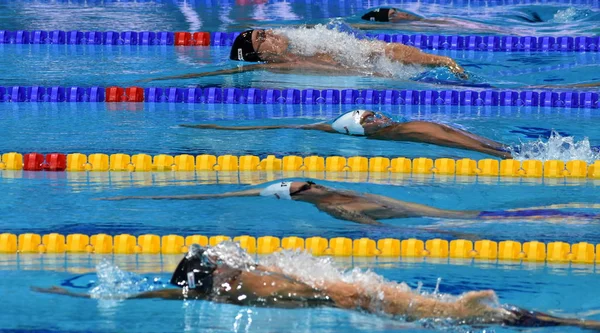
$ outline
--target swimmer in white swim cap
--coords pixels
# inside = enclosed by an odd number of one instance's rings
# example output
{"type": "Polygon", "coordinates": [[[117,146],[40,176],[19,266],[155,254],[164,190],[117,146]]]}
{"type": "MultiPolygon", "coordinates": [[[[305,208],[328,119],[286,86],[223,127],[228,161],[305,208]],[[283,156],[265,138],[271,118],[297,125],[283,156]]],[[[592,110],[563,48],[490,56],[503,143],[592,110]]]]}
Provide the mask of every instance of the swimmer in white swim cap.
{"type": "MultiPolygon", "coordinates": [[[[472,325],[480,329],[484,325],[502,325],[518,327],[536,327],[569,326],[599,330],[600,322],[575,318],[562,318],[540,312],[527,310],[511,305],[498,305],[498,297],[493,290],[473,291],[467,292],[451,300],[440,299],[437,295],[424,295],[406,288],[395,282],[387,282],[382,276],[373,280],[383,282],[367,285],[363,283],[347,282],[337,278],[317,278],[312,272],[319,267],[305,267],[306,273],[299,275],[294,272],[286,272],[286,268],[276,264],[263,265],[252,261],[235,267],[213,250],[219,248],[235,249],[235,245],[228,242],[224,242],[212,248],[192,244],[189,251],[182,259],[173,273],[170,286],[126,296],[125,299],[152,299],[175,300],[202,300],[236,305],[246,307],[250,306],[293,309],[300,308],[329,307],[398,317],[410,322],[426,319],[440,320],[451,325],[459,326],[464,331],[464,325],[472,325]]],[[[57,286],[48,288],[30,287],[34,292],[82,298],[93,298],[89,293],[74,292],[57,286]]],[[[238,248],[239,254],[249,255],[238,248]]]]}
{"type": "Polygon", "coordinates": [[[367,110],[354,110],[341,115],[330,124],[326,123],[319,123],[304,125],[243,126],[220,126],[212,124],[188,125],[180,125],[190,128],[224,130],[262,130],[285,129],[317,130],[325,132],[367,137],[369,139],[392,141],[407,141],[431,144],[474,151],[502,158],[510,158],[509,146],[460,129],[453,128],[447,125],[432,122],[422,121],[396,122],[381,113],[367,110]]]}
{"type": "MultiPolygon", "coordinates": [[[[104,198],[100,200],[116,201],[138,199],[165,200],[205,200],[236,197],[255,197],[259,196],[292,201],[304,202],[312,204],[321,211],[337,219],[364,224],[383,225],[379,220],[418,217],[488,220],[547,220],[566,219],[595,220],[600,219],[600,215],[589,213],[543,208],[521,208],[509,210],[491,210],[487,211],[473,210],[458,210],[440,209],[422,204],[404,201],[380,195],[335,189],[321,185],[311,181],[300,182],[296,181],[284,181],[272,184],[264,188],[257,188],[241,191],[218,194],[208,194],[165,196],[135,196],[104,198]]],[[[434,232],[452,233],[448,231],[435,230],[434,232]]]]}

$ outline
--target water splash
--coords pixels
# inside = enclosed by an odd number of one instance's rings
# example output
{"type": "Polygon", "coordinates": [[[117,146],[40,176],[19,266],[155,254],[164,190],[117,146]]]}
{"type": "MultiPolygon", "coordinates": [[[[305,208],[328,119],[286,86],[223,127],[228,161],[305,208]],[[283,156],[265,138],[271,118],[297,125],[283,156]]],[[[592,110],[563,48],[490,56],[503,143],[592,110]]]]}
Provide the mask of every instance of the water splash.
{"type": "Polygon", "coordinates": [[[90,294],[93,298],[106,299],[121,300],[144,291],[150,291],[159,288],[163,288],[167,285],[160,283],[160,279],[155,279],[151,281],[146,278],[134,273],[123,271],[117,266],[105,259],[97,264],[96,268],[98,279],[97,284],[90,290],[90,294]]]}
{"type": "Polygon", "coordinates": [[[585,19],[593,13],[590,9],[579,9],[574,7],[570,7],[563,10],[558,10],[554,15],[551,21],[557,23],[570,23],[579,20],[585,19]]]}
{"type": "Polygon", "coordinates": [[[325,54],[329,55],[343,66],[368,75],[377,74],[404,79],[408,79],[423,71],[421,66],[404,65],[390,60],[385,56],[384,48],[385,44],[380,41],[361,38],[360,32],[356,32],[342,22],[336,21],[327,25],[319,24],[313,27],[285,28],[274,29],[276,33],[283,34],[289,38],[290,52],[304,56],[313,56],[319,54],[325,54]]]}
{"type": "Polygon", "coordinates": [[[562,136],[553,130],[549,138],[546,142],[541,138],[535,141],[522,143],[516,147],[510,149],[514,159],[521,161],[529,159],[542,160],[540,161],[555,160],[569,161],[572,160],[582,160],[588,163],[592,163],[596,160],[600,159],[600,151],[596,148],[592,147],[587,137],[579,141],[575,141],[575,138],[570,136],[562,136]]]}

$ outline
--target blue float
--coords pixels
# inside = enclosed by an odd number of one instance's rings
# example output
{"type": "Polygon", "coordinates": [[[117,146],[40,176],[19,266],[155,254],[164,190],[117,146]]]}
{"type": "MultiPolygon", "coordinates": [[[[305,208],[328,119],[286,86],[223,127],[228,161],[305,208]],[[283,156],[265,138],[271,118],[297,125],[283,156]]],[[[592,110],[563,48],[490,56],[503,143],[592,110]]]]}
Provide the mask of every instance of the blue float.
{"type": "Polygon", "coordinates": [[[341,103],[344,104],[357,104],[357,100],[359,99],[360,93],[358,90],[352,89],[345,89],[341,91],[341,103]]]}
{"type": "Polygon", "coordinates": [[[223,97],[224,103],[231,104],[239,104],[242,96],[242,89],[238,88],[226,88],[224,89],[223,90],[223,97]]]}
{"type": "Polygon", "coordinates": [[[211,87],[209,88],[205,88],[203,93],[204,97],[204,102],[210,104],[217,104],[222,103],[222,88],[211,87]]]}
{"type": "Polygon", "coordinates": [[[84,37],[85,43],[91,45],[101,45],[102,43],[102,33],[97,31],[87,31],[89,32],[85,32],[84,37]]]}
{"type": "Polygon", "coordinates": [[[420,100],[419,91],[413,90],[403,90],[401,91],[400,92],[400,101],[402,104],[409,105],[418,105],[420,100]]]}
{"type": "Polygon", "coordinates": [[[49,101],[52,102],[64,102],[65,100],[65,91],[64,87],[56,86],[48,88],[47,92],[49,96],[49,101]]]}
{"type": "Polygon", "coordinates": [[[54,30],[49,32],[48,37],[48,42],[51,44],[58,44],[60,45],[65,44],[65,31],[58,30],[54,30]]]}
{"type": "Polygon", "coordinates": [[[262,102],[265,104],[271,104],[278,103],[279,99],[281,96],[281,91],[276,89],[267,89],[262,91],[262,102]]]}
{"type": "Polygon", "coordinates": [[[187,97],[186,102],[189,103],[202,103],[202,89],[200,88],[187,88],[187,97]]]}
{"type": "Polygon", "coordinates": [[[84,96],[88,97],[85,93],[85,89],[81,87],[70,87],[68,88],[67,88],[65,93],[66,101],[69,102],[85,102],[84,96]]]}
{"type": "Polygon", "coordinates": [[[121,42],[125,45],[137,45],[138,43],[138,33],[134,31],[128,31],[124,32],[121,32],[121,39],[120,37],[121,42]]]}
{"type": "Polygon", "coordinates": [[[106,45],[118,45],[120,42],[120,35],[118,32],[112,31],[107,31],[103,33],[103,44],[106,45]]]}
{"type": "Polygon", "coordinates": [[[66,34],[66,43],[75,45],[76,44],[82,44],[83,38],[84,40],[84,33],[80,31],[68,31],[66,34]]]}
{"type": "Polygon", "coordinates": [[[320,91],[315,89],[306,89],[301,91],[301,100],[302,104],[317,104],[317,100],[320,96],[320,91]]]}
{"type": "Polygon", "coordinates": [[[47,31],[40,30],[36,30],[31,32],[30,39],[30,43],[33,44],[46,44],[48,36],[48,35],[47,31]]]}
{"type": "Polygon", "coordinates": [[[158,32],[156,37],[158,45],[174,45],[174,34],[175,33],[171,32],[161,31],[163,32],[158,32]]]}
{"type": "Polygon", "coordinates": [[[262,102],[261,95],[262,91],[260,89],[254,88],[243,89],[243,98],[246,104],[259,104],[262,102]]]}
{"type": "Polygon", "coordinates": [[[146,88],[144,89],[144,93],[145,101],[148,102],[155,102],[153,103],[159,102],[163,102],[164,100],[164,93],[163,88],[157,87],[149,87],[151,88],[146,88]]]}
{"type": "Polygon", "coordinates": [[[157,44],[155,42],[156,36],[155,32],[147,31],[143,31],[138,34],[138,41],[140,45],[153,45],[157,44]]]}
{"type": "Polygon", "coordinates": [[[90,87],[86,89],[87,100],[88,98],[89,102],[104,102],[105,100],[105,88],[101,87],[90,87]]]}
{"type": "Polygon", "coordinates": [[[43,102],[47,101],[46,94],[46,88],[45,87],[37,86],[32,86],[30,92],[29,97],[29,101],[32,102],[43,102]]]}

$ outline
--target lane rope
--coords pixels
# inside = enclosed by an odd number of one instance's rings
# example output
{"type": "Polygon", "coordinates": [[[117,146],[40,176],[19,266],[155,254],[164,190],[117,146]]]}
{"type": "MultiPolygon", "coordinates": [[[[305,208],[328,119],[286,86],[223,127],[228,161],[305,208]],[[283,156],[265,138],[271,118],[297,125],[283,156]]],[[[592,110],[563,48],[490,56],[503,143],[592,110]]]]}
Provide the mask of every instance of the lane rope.
{"type": "Polygon", "coordinates": [[[353,239],[342,237],[328,239],[321,237],[300,238],[294,236],[281,238],[270,236],[255,237],[246,235],[232,237],[221,235],[214,236],[196,235],[181,236],[172,234],[161,236],[150,234],[135,236],[128,234],[115,235],[99,234],[94,235],[74,234],[64,235],[57,233],[40,234],[28,233],[18,235],[10,233],[1,233],[0,238],[0,253],[48,253],[143,254],[157,254],[170,255],[186,253],[189,245],[196,243],[205,246],[213,246],[221,242],[232,240],[239,243],[242,248],[251,254],[267,255],[282,250],[295,250],[306,251],[316,256],[352,257],[446,258],[509,261],[591,264],[600,263],[600,256],[595,255],[600,252],[600,244],[593,244],[582,242],[571,244],[559,241],[546,243],[535,241],[530,241],[522,243],[511,240],[499,241],[483,240],[473,241],[461,239],[452,240],[436,239],[422,240],[413,238],[409,239],[400,239],[388,238],[376,240],[368,238],[353,239]]]}

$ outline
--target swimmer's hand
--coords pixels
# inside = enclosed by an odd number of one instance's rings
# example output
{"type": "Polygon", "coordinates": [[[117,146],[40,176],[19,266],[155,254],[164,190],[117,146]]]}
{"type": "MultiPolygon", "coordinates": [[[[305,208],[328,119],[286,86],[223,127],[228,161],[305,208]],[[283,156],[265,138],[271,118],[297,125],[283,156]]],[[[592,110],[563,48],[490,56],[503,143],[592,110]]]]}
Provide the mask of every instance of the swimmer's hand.
{"type": "Polygon", "coordinates": [[[464,80],[468,80],[469,76],[465,71],[463,67],[459,65],[453,60],[451,60],[451,61],[447,66],[451,73],[452,73],[458,78],[464,80]]]}

